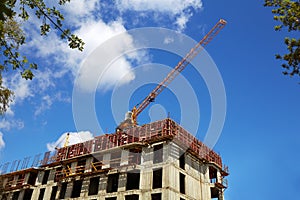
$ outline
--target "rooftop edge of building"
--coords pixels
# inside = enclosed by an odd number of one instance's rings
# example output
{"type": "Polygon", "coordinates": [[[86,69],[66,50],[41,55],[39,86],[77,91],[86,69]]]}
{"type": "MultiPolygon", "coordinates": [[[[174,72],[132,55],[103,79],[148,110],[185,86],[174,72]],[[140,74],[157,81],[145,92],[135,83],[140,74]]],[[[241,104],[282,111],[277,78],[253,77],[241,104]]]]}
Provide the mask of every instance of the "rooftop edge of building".
{"type": "MultiPolygon", "coordinates": [[[[72,159],[76,159],[80,157],[94,153],[101,152],[115,148],[123,148],[129,145],[139,144],[140,145],[151,145],[160,141],[171,140],[178,144],[202,161],[212,163],[222,170],[223,175],[227,176],[229,174],[228,167],[222,165],[222,161],[221,156],[207,146],[187,131],[181,126],[170,118],[165,119],[135,127],[131,127],[123,130],[118,130],[114,133],[100,135],[88,141],[67,146],[68,147],[57,148],[55,152],[45,152],[43,159],[37,162],[36,166],[32,165],[31,167],[41,167],[72,159]]],[[[1,169],[0,174],[5,174],[7,170],[1,169]]],[[[9,173],[20,170],[25,170],[21,169],[11,171],[9,173]]]]}

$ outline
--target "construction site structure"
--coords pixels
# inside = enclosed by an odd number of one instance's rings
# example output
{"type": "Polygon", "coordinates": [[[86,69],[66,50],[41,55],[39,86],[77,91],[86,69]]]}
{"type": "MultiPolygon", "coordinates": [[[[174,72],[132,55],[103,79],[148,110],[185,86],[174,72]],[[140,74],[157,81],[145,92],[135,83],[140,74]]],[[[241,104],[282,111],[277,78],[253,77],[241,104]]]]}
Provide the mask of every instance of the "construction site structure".
{"type": "Polygon", "coordinates": [[[125,130],[118,130],[114,133],[98,136],[88,141],[56,149],[56,152],[46,152],[40,161],[38,166],[4,173],[0,174],[0,200],[49,200],[64,199],[109,200],[196,200],[224,199],[224,192],[227,187],[227,182],[225,177],[229,175],[228,168],[223,165],[221,157],[178,124],[169,118],[140,126],[132,127],[125,130]]]}
{"type": "Polygon", "coordinates": [[[142,102],[133,107],[133,109],[127,113],[128,117],[116,128],[121,130],[123,130],[122,129],[137,125],[137,118],[140,113],[152,102],[153,102],[160,93],[179,75],[190,63],[204,48],[207,44],[209,44],[220,31],[224,28],[227,23],[224,19],[220,19],[206,35],[189,51],[185,57],[181,59],[178,63],[160,83],[152,90],[146,98],[144,98],[142,102]]]}

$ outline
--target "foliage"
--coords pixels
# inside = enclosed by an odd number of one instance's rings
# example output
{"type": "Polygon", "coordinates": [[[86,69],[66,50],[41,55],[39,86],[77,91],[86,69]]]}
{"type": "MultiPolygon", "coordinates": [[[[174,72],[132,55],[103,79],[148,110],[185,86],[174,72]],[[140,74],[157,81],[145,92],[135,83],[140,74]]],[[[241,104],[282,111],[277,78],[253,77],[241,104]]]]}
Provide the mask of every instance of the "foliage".
{"type": "MultiPolygon", "coordinates": [[[[47,34],[53,28],[59,31],[62,39],[67,39],[69,43],[69,48],[81,50],[82,52],[84,43],[78,36],[71,34],[69,29],[63,29],[63,23],[64,17],[62,13],[54,7],[51,8],[47,6],[44,0],[1,0],[0,5],[0,52],[1,50],[0,59],[0,114],[3,114],[7,109],[13,97],[13,92],[4,86],[2,76],[4,71],[13,70],[19,70],[23,78],[31,80],[34,77],[33,70],[37,69],[37,64],[29,62],[26,57],[19,52],[20,47],[25,44],[26,38],[20,25],[19,21],[25,21],[30,19],[30,13],[34,13],[37,18],[41,20],[40,32],[42,36],[47,34]]],[[[71,0],[59,0],[57,4],[63,5],[71,0]]]]}
{"type": "MultiPolygon", "coordinates": [[[[287,27],[288,32],[300,32],[300,1],[284,0],[265,0],[264,6],[269,7],[273,7],[272,12],[274,15],[274,20],[281,23],[273,28],[277,31],[283,30],[282,29],[287,27]]],[[[300,38],[294,38],[286,37],[284,42],[287,47],[288,52],[283,55],[276,54],[276,58],[284,61],[285,63],[282,64],[282,66],[285,70],[283,74],[292,76],[296,75],[300,75],[299,62],[300,64],[300,38]]]]}

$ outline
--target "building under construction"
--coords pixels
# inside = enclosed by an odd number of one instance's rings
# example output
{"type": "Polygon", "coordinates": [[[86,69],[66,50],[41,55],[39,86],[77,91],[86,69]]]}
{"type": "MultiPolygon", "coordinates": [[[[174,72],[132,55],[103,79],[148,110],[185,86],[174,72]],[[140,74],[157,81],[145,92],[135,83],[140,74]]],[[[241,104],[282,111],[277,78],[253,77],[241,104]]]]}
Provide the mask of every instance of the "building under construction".
{"type": "Polygon", "coordinates": [[[171,119],[166,119],[141,126],[132,127],[125,130],[118,130],[112,134],[104,134],[86,142],[72,145],[58,149],[54,152],[46,152],[39,162],[38,166],[15,171],[6,172],[2,171],[0,182],[0,200],[44,200],[67,199],[112,200],[140,200],[144,199],[155,200],[195,200],[224,199],[224,191],[228,186],[225,178],[228,174],[227,168],[222,165],[221,157],[202,143],[171,119]]]}
{"type": "Polygon", "coordinates": [[[46,200],[69,199],[104,200],[206,200],[214,199],[223,200],[227,183],[225,178],[228,174],[227,168],[222,165],[221,157],[206,146],[182,127],[170,119],[166,119],[141,126],[137,126],[137,117],[171,82],[190,62],[219,32],[225,26],[226,21],[221,19],[209,32],[177,65],[168,75],[141,103],[134,107],[126,118],[117,128],[115,133],[98,136],[89,141],[60,148],[53,152],[46,152],[40,160],[40,155],[36,156],[30,168],[29,166],[29,158],[25,158],[20,168],[20,161],[15,161],[11,164],[10,171],[7,173],[9,163],[2,165],[0,179],[0,199],[5,200],[46,200]]]}

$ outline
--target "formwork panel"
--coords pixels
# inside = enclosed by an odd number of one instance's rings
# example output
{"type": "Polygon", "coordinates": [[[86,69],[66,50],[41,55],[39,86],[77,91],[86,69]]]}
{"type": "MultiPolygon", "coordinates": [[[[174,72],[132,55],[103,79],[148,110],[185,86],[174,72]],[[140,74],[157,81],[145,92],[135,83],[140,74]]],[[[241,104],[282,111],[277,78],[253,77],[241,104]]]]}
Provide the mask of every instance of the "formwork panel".
{"type": "Polygon", "coordinates": [[[175,139],[182,145],[186,148],[191,150],[198,158],[207,160],[208,161],[216,163],[218,166],[222,167],[222,162],[220,156],[212,150],[210,149],[195,137],[171,119],[165,119],[163,120],[157,121],[146,125],[129,128],[124,131],[116,132],[118,133],[107,134],[96,137],[92,140],[67,147],[59,149],[57,152],[56,161],[58,161],[86,154],[100,151],[136,142],[149,143],[168,138],[171,139],[175,139]]]}

